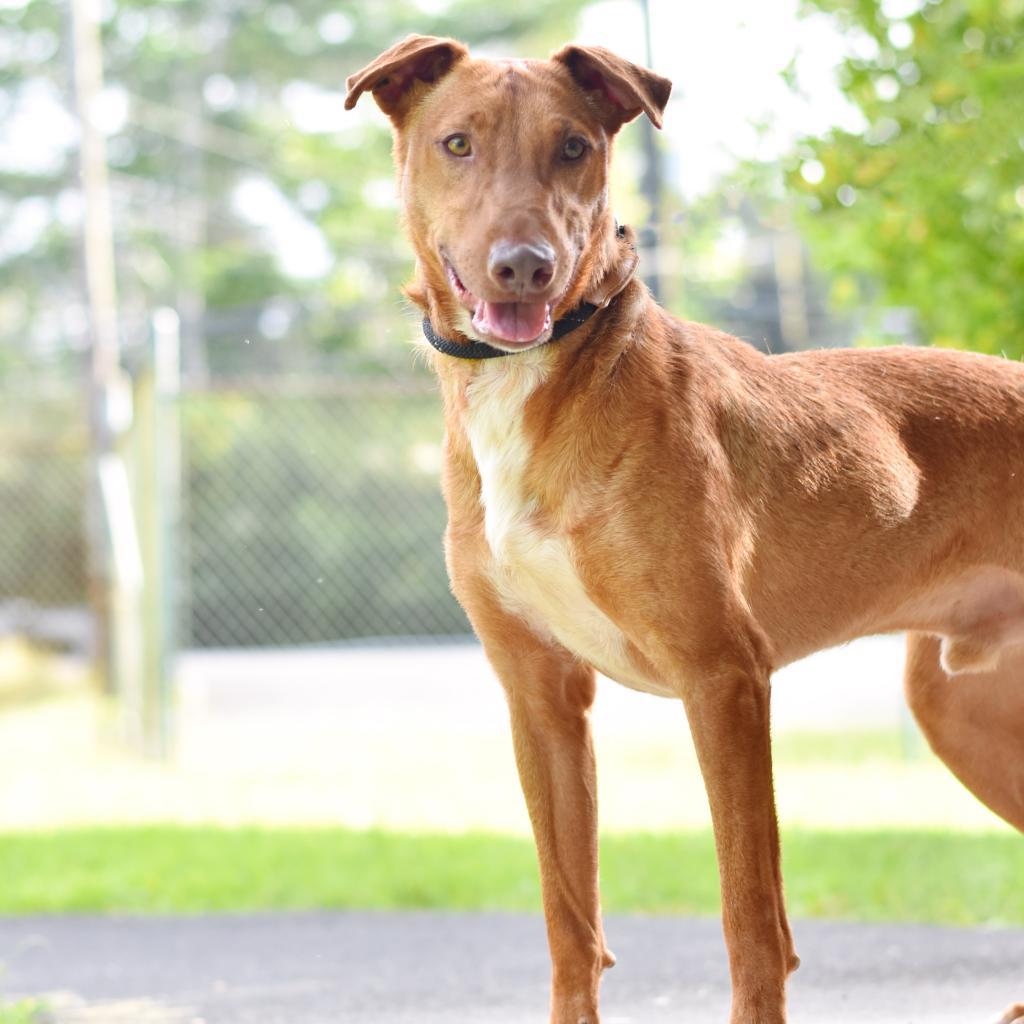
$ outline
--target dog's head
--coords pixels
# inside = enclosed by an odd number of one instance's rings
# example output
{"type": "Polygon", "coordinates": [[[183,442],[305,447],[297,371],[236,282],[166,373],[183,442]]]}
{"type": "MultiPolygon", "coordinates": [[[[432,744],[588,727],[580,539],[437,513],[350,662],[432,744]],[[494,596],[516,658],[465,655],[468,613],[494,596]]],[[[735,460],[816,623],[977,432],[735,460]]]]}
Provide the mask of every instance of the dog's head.
{"type": "Polygon", "coordinates": [[[428,310],[435,328],[515,351],[541,344],[549,339],[554,319],[585,300],[603,306],[629,282],[636,265],[635,252],[616,235],[606,193],[612,139],[621,126],[644,112],[658,128],[672,86],[668,81],[599,47],[566,46],[546,62],[473,59],[461,42],[411,35],[347,80],[346,108],[351,109],[366,90],[392,121],[401,200],[417,260],[417,281],[408,294],[428,310]]]}

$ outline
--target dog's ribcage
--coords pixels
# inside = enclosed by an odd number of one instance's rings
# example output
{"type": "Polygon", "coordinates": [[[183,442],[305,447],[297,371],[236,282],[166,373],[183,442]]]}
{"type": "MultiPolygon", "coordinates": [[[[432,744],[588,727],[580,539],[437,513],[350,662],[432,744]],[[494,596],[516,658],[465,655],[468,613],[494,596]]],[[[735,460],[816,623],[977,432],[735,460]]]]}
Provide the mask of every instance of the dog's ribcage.
{"type": "Polygon", "coordinates": [[[491,577],[506,609],[526,620],[537,634],[555,640],[606,675],[632,688],[661,693],[661,687],[639,674],[627,654],[627,642],[620,629],[591,600],[577,572],[568,539],[538,525],[538,501],[526,490],[525,473],[531,454],[522,426],[524,405],[535,389],[543,383],[547,371],[540,351],[483,364],[468,389],[465,424],[480,475],[486,537],[492,556],[491,577]]]}

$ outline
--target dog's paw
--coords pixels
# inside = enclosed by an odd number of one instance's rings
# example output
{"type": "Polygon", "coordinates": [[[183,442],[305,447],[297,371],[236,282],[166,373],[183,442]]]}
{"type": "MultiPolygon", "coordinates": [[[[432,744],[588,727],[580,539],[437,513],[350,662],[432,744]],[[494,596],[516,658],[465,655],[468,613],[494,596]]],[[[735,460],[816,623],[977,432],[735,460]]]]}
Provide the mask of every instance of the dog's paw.
{"type": "Polygon", "coordinates": [[[1006,1009],[1002,1016],[997,1019],[993,1024],[1024,1024],[1024,1003],[1016,1003],[1006,1009]]]}

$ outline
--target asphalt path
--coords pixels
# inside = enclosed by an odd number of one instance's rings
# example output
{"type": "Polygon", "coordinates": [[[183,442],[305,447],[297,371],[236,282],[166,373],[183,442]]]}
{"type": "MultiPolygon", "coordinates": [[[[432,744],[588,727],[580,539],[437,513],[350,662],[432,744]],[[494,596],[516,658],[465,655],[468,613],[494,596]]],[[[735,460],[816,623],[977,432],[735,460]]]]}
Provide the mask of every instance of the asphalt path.
{"type": "MultiPolygon", "coordinates": [[[[545,1024],[547,965],[543,924],[539,916],[495,914],[316,912],[312,913],[138,918],[74,916],[0,919],[0,993],[7,997],[47,994],[58,1024],[461,1024],[545,1024]]],[[[988,1024],[1007,1003],[1024,998],[1024,930],[976,929],[797,922],[794,930],[803,965],[790,982],[791,1024],[988,1024]]],[[[728,985],[724,951],[718,921],[614,916],[607,921],[608,941],[620,960],[603,985],[603,1024],[724,1024],[728,1010],[728,985]]]]}

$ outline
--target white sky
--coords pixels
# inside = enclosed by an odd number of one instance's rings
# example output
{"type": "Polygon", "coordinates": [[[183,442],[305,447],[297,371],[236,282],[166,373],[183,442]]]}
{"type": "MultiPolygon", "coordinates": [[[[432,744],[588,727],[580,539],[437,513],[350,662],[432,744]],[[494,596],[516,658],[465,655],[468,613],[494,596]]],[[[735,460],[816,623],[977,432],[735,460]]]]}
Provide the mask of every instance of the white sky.
{"type": "MultiPolygon", "coordinates": [[[[858,114],[842,97],[834,77],[846,44],[829,18],[798,18],[796,0],[650,0],[653,69],[673,81],[673,92],[663,125],[674,184],[688,197],[702,193],[740,158],[770,159],[781,154],[799,135],[819,132],[834,124],[858,126],[858,114]],[[795,57],[804,99],[795,95],[781,79],[781,73],[795,57]],[[761,134],[753,126],[760,121],[771,126],[761,134]]],[[[642,21],[636,0],[606,0],[585,11],[577,38],[582,43],[603,45],[636,62],[647,63],[642,21]]]]}

